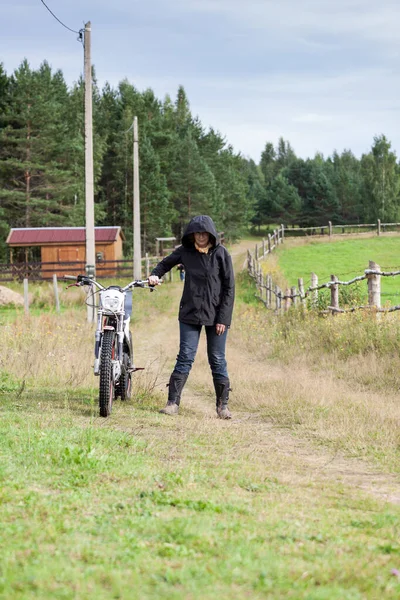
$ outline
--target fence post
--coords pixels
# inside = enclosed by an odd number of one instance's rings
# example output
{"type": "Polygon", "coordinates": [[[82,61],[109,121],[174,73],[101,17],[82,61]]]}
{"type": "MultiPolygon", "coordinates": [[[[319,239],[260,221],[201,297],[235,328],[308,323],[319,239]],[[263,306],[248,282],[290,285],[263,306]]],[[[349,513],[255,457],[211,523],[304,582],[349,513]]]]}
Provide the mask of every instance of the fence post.
{"type": "Polygon", "coordinates": [[[146,278],[150,277],[149,276],[150,271],[149,264],[149,257],[147,251],[145,254],[145,266],[146,278]]]}
{"type": "Polygon", "coordinates": [[[298,281],[298,286],[300,298],[300,299],[301,304],[304,300],[304,285],[303,278],[299,278],[298,281]]]}
{"type": "Polygon", "coordinates": [[[332,235],[332,222],[330,221],[328,222],[329,230],[329,237],[333,236],[332,235]]]}
{"type": "MultiPolygon", "coordinates": [[[[339,309],[339,288],[338,284],[336,284],[331,286],[331,307],[334,308],[339,309]]],[[[331,275],[331,281],[335,282],[338,281],[338,277],[334,275],[331,275]]],[[[337,314],[336,310],[331,310],[333,315],[337,314]]]]}
{"type": "MultiPolygon", "coordinates": [[[[311,294],[311,304],[312,308],[316,308],[318,305],[318,290],[314,290],[311,294]]],[[[311,287],[313,288],[318,286],[318,278],[317,274],[313,273],[311,273],[311,287]]]]}
{"type": "Polygon", "coordinates": [[[275,306],[277,314],[279,314],[280,306],[280,289],[276,284],[275,287],[275,306]]]}
{"type": "Polygon", "coordinates": [[[382,220],[378,219],[377,224],[377,235],[380,236],[381,232],[381,221],[382,220]]]}
{"type": "MultiPolygon", "coordinates": [[[[374,307],[378,309],[381,307],[381,276],[377,274],[368,274],[368,301],[370,307],[374,307]]],[[[380,271],[380,266],[373,261],[369,261],[369,270],[380,271]]]]}
{"type": "Polygon", "coordinates": [[[269,232],[268,237],[268,252],[271,253],[271,235],[269,232]]]}
{"type": "Polygon", "coordinates": [[[291,289],[291,297],[292,305],[295,306],[297,305],[297,301],[298,299],[297,294],[297,290],[296,286],[292,286],[291,289]]]}
{"type": "Polygon", "coordinates": [[[285,242],[284,241],[284,224],[281,224],[281,243],[285,242]]]}
{"type": "Polygon", "coordinates": [[[266,307],[269,308],[270,308],[269,297],[270,279],[270,275],[267,274],[266,277],[266,307]]]}
{"type": "Polygon", "coordinates": [[[268,299],[269,307],[272,308],[272,290],[273,286],[272,277],[273,276],[269,275],[269,284],[268,299]]]}
{"type": "Polygon", "coordinates": [[[264,285],[264,277],[263,273],[260,268],[260,270],[258,276],[258,285],[260,292],[260,296],[262,299],[262,293],[264,285]]]}
{"type": "Polygon", "coordinates": [[[265,240],[263,237],[262,242],[262,257],[265,257],[265,240]]]}
{"type": "Polygon", "coordinates": [[[288,312],[291,302],[291,291],[288,287],[285,291],[284,304],[284,311],[287,312],[288,312]]]}
{"type": "Polygon", "coordinates": [[[29,302],[28,283],[28,279],[26,278],[25,277],[23,281],[24,295],[24,306],[25,314],[28,315],[29,313],[29,302]]]}
{"type": "Polygon", "coordinates": [[[258,261],[258,246],[256,243],[255,250],[255,260],[258,261]]]}
{"type": "Polygon", "coordinates": [[[60,312],[59,293],[58,288],[57,275],[55,274],[53,274],[53,285],[55,298],[56,312],[58,313],[60,312]]]}

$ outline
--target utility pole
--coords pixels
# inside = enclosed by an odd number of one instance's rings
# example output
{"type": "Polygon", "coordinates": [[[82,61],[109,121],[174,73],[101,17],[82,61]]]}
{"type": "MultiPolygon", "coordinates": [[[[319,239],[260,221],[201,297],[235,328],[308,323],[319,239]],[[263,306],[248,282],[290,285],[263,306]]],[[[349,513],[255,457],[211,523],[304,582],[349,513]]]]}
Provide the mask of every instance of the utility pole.
{"type": "Polygon", "coordinates": [[[139,157],[138,124],[138,120],[135,115],[133,125],[133,253],[133,279],[142,279],[141,250],[141,235],[140,212],[139,176],[139,157]]]}
{"type": "MultiPolygon", "coordinates": [[[[91,22],[85,23],[84,36],[84,70],[85,92],[85,213],[86,235],[86,274],[91,277],[95,277],[95,238],[94,215],[94,186],[93,163],[93,136],[92,113],[92,80],[91,57],[91,22]]],[[[87,321],[91,324],[94,320],[94,307],[88,305],[87,312],[87,321]]],[[[91,298],[90,304],[94,304],[91,298]]]]}

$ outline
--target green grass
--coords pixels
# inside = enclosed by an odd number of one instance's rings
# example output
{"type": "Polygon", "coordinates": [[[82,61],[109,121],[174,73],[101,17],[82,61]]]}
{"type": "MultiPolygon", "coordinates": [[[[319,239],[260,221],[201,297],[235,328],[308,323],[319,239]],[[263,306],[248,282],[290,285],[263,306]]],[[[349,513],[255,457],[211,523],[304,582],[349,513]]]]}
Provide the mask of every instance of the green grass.
{"type": "MultiPolygon", "coordinates": [[[[97,418],[97,389],[85,383],[68,384],[68,370],[78,370],[78,363],[54,363],[54,354],[64,354],[72,345],[81,362],[92,347],[92,334],[74,308],[57,319],[48,314],[4,326],[0,384],[0,598],[15,600],[47,599],[80,600],[214,599],[371,600],[381,597],[395,600],[400,597],[400,580],[390,572],[399,567],[400,553],[399,535],[400,509],[343,483],[303,460],[302,453],[288,451],[282,441],[275,446],[271,440],[300,436],[302,431],[289,423],[290,409],[279,418],[279,405],[272,418],[259,414],[257,420],[246,422],[248,406],[236,406],[239,419],[228,424],[185,409],[177,419],[168,419],[157,413],[162,401],[157,393],[139,393],[128,403],[117,402],[109,420],[97,418]],[[28,361],[38,354],[52,369],[38,373],[34,361],[24,390],[21,383],[28,361]],[[22,352],[28,342],[31,349],[29,354],[22,352]],[[273,422],[282,428],[276,433],[272,428],[273,422]]],[[[154,295],[139,289],[134,304],[134,323],[152,323],[162,314],[172,314],[171,301],[175,303],[174,286],[167,285],[154,295]]],[[[243,361],[268,346],[276,333],[283,340],[292,330],[276,332],[267,320],[252,330],[249,319],[236,328],[247,328],[249,339],[242,337],[243,361]]],[[[260,321],[265,315],[254,301],[254,288],[243,275],[238,277],[238,310],[255,312],[260,321]]]]}
{"type": "Polygon", "coordinates": [[[105,422],[87,414],[88,405],[80,399],[26,397],[22,400],[2,395],[0,424],[0,513],[2,525],[0,533],[0,595],[6,599],[145,599],[156,598],[183,599],[288,598],[314,600],[358,600],[378,597],[399,598],[400,581],[391,575],[391,568],[397,568],[400,555],[398,528],[400,509],[363,497],[335,482],[319,482],[300,477],[295,486],[284,482],[285,471],[294,460],[280,457],[281,469],[255,459],[243,460],[250,440],[238,438],[233,431],[194,430],[182,438],[179,422],[159,416],[150,405],[132,420],[132,407],[116,409],[115,420],[105,422]]]}
{"type": "MultiPolygon", "coordinates": [[[[365,239],[356,239],[327,242],[311,241],[304,245],[290,247],[283,245],[278,251],[279,265],[289,285],[297,285],[297,278],[302,277],[307,288],[310,284],[311,271],[318,275],[320,284],[329,281],[331,274],[337,275],[340,279],[346,281],[364,273],[368,266],[369,260],[372,260],[380,265],[381,269],[387,271],[400,270],[400,236],[395,237],[377,237],[365,239]]],[[[385,277],[381,278],[382,298],[382,303],[400,304],[400,276],[396,277],[385,277]]],[[[358,286],[365,298],[367,294],[367,283],[363,282],[358,286]]]]}

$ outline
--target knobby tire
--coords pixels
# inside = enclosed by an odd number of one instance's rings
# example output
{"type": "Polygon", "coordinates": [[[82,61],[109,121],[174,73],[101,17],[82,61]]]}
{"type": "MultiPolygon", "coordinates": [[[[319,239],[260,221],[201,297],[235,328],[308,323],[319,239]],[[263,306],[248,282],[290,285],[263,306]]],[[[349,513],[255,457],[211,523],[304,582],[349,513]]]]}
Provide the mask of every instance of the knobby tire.
{"type": "Polygon", "coordinates": [[[112,364],[115,340],[115,332],[110,330],[104,330],[101,348],[100,375],[99,400],[100,417],[107,417],[111,414],[114,395],[113,369],[112,364]]]}
{"type": "Polygon", "coordinates": [[[123,370],[120,377],[118,394],[122,401],[127,400],[131,398],[131,384],[132,374],[127,371],[130,365],[130,362],[128,353],[124,352],[123,366],[123,370]]]}

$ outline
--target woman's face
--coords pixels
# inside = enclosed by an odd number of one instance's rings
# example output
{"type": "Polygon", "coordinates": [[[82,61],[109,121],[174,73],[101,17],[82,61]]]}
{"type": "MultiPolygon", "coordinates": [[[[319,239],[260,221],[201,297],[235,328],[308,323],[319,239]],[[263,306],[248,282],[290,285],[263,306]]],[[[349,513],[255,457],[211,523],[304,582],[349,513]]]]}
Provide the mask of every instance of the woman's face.
{"type": "Polygon", "coordinates": [[[195,233],[194,234],[194,238],[197,245],[202,248],[207,246],[209,242],[209,233],[205,232],[197,232],[195,233]]]}

